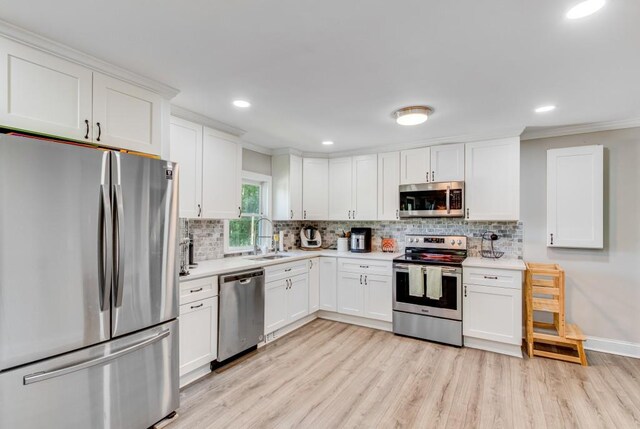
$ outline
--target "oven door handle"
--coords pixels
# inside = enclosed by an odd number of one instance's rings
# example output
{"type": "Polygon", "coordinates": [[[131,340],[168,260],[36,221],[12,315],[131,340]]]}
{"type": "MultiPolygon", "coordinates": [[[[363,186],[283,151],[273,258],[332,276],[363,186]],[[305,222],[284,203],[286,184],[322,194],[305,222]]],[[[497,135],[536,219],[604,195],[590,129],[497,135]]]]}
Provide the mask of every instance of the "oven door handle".
{"type": "MultiPolygon", "coordinates": [[[[442,267],[442,271],[443,275],[451,276],[456,275],[460,275],[460,272],[455,268],[448,268],[442,267]]],[[[408,264],[395,264],[393,267],[395,272],[408,272],[409,266],[408,264]]],[[[425,269],[425,267],[423,267],[423,272],[425,269]]]]}

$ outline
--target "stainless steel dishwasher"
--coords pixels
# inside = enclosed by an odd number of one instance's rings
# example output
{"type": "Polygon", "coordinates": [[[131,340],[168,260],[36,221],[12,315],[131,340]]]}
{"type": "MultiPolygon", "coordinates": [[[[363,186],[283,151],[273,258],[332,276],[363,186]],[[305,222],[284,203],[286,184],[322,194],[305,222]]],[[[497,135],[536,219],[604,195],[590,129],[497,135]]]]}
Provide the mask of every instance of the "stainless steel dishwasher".
{"type": "Polygon", "coordinates": [[[221,362],[246,350],[257,345],[264,337],[264,299],[265,295],[264,280],[264,269],[245,271],[221,276],[219,284],[219,325],[218,348],[218,361],[221,362]]]}

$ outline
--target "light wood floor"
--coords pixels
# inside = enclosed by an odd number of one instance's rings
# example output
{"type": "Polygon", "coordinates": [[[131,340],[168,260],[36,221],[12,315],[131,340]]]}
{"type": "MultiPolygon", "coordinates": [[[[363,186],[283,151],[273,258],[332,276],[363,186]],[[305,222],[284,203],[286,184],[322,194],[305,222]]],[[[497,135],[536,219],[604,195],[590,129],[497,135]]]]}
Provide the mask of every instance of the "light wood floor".
{"type": "Polygon", "coordinates": [[[561,428],[566,427],[595,428],[640,428],[640,360],[588,351],[589,367],[539,358],[519,359],[467,348],[459,349],[397,336],[387,332],[319,319],[255,352],[239,363],[214,373],[186,388],[181,395],[180,417],[167,428],[334,428],[338,427],[495,428],[561,428]]]}

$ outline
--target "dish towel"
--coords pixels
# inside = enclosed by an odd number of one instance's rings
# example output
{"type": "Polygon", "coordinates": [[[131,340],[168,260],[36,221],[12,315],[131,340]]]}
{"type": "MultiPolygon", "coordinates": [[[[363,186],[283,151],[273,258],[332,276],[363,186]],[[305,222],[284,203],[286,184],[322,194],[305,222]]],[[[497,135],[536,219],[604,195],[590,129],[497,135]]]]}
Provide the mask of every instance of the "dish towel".
{"type": "Polygon", "coordinates": [[[442,296],[442,269],[439,267],[427,267],[427,289],[426,294],[427,298],[434,300],[439,300],[442,296]]]}
{"type": "Polygon", "coordinates": [[[417,297],[424,297],[425,291],[423,270],[422,266],[416,265],[410,265],[409,268],[409,295],[417,297]]]}

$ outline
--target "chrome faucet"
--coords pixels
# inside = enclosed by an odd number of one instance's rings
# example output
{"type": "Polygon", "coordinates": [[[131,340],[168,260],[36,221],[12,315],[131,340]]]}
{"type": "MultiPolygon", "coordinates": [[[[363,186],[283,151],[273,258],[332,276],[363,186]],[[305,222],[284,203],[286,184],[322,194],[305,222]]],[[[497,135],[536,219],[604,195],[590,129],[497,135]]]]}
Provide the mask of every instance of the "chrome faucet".
{"type": "Polygon", "coordinates": [[[273,240],[273,239],[272,235],[266,236],[259,236],[258,233],[259,228],[260,224],[262,221],[266,221],[270,223],[273,230],[273,224],[271,220],[266,217],[262,216],[256,221],[255,226],[255,230],[253,231],[254,253],[256,255],[258,255],[259,246],[258,245],[258,239],[263,238],[269,238],[273,240]]]}

